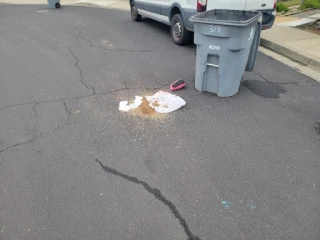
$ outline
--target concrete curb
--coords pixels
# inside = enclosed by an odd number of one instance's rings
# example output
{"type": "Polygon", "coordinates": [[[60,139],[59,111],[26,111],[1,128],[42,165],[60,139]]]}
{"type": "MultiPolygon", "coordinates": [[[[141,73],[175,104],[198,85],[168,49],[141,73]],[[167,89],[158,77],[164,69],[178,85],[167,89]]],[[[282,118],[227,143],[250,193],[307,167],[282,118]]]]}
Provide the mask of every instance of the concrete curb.
{"type": "Polygon", "coordinates": [[[312,24],[318,21],[318,19],[312,18],[301,18],[301,19],[294,21],[286,22],[278,24],[278,25],[282,26],[297,27],[302,27],[307,25],[312,24]]]}
{"type": "Polygon", "coordinates": [[[129,11],[130,10],[129,5],[127,1],[104,1],[106,2],[98,1],[93,1],[91,2],[82,0],[80,1],[75,2],[71,5],[78,6],[92,7],[101,8],[105,8],[119,10],[125,11],[129,11]]]}
{"type": "Polygon", "coordinates": [[[316,70],[314,71],[320,72],[320,61],[316,59],[313,59],[303,54],[284,46],[268,40],[263,38],[261,38],[260,43],[260,45],[275,52],[291,59],[303,65],[307,66],[311,69],[316,70]]]}
{"type": "Polygon", "coordinates": [[[75,6],[91,7],[102,8],[106,8],[106,6],[101,5],[93,3],[92,3],[76,2],[70,5],[75,6]]]}

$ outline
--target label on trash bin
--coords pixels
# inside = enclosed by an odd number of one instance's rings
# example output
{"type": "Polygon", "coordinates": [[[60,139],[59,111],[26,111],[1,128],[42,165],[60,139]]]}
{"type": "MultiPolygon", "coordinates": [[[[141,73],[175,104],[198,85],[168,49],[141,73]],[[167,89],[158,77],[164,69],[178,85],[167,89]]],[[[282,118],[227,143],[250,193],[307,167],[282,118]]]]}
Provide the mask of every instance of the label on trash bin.
{"type": "Polygon", "coordinates": [[[210,25],[209,28],[209,32],[212,33],[216,32],[221,33],[221,27],[220,26],[210,25]]]}
{"type": "Polygon", "coordinates": [[[210,45],[209,44],[209,49],[216,50],[220,51],[218,50],[220,50],[220,46],[210,45]]]}

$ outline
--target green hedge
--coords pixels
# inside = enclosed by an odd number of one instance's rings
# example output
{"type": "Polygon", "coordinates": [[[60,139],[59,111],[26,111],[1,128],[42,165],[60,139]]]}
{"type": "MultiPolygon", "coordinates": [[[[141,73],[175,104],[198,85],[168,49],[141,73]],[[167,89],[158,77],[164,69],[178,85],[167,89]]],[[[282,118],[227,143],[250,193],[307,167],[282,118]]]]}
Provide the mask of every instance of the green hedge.
{"type": "Polygon", "coordinates": [[[279,12],[288,12],[289,10],[289,8],[282,2],[278,2],[280,3],[277,3],[276,7],[276,11],[279,12]]]}
{"type": "Polygon", "coordinates": [[[301,9],[312,8],[320,8],[320,0],[305,0],[304,4],[301,6],[301,9]]]}

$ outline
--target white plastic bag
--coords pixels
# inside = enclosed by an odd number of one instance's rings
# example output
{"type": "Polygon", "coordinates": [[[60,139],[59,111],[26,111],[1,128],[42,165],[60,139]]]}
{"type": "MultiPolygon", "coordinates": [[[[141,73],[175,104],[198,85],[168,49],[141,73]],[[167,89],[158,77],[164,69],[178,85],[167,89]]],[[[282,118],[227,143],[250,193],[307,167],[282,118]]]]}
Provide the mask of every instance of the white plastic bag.
{"type": "Polygon", "coordinates": [[[167,92],[159,91],[152,96],[147,96],[145,97],[148,102],[149,102],[149,106],[156,110],[157,112],[162,113],[169,113],[174,111],[180,108],[186,104],[186,102],[180,97],[169,93],[167,92]]]}

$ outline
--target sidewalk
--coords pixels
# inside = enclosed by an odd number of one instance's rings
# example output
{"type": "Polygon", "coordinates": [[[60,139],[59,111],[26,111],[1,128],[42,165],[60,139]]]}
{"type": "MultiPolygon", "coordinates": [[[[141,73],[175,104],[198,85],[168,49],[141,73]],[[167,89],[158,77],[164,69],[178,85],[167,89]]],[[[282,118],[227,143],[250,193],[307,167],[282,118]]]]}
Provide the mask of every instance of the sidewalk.
{"type": "Polygon", "coordinates": [[[262,32],[261,40],[260,44],[265,47],[280,54],[290,58],[320,73],[320,35],[315,34],[304,31],[299,29],[286,26],[282,26],[276,24],[270,29],[262,32]]]}

